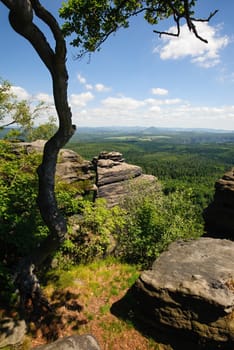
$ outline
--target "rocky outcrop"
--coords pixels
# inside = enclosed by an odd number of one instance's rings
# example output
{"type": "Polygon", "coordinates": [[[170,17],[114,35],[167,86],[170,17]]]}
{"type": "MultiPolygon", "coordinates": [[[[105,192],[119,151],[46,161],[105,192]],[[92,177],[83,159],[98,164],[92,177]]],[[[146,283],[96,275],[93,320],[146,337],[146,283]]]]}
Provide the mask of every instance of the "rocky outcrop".
{"type": "Polygon", "coordinates": [[[154,263],[151,270],[143,272],[131,290],[137,302],[137,307],[146,328],[151,326],[154,334],[166,330],[167,338],[170,339],[170,330],[176,337],[177,341],[189,339],[190,349],[234,349],[234,242],[226,240],[207,238],[202,238],[192,241],[180,241],[172,243],[167,250],[154,263]]]}
{"type": "MultiPolygon", "coordinates": [[[[95,194],[94,198],[106,198],[109,208],[121,203],[122,198],[127,195],[134,184],[143,180],[149,183],[155,182],[156,178],[151,175],[146,175],[142,173],[142,169],[138,166],[126,163],[121,153],[117,152],[101,152],[99,156],[94,158],[92,162],[83,159],[74,151],[67,149],[62,149],[59,153],[56,169],[56,176],[63,181],[67,182],[68,184],[83,181],[84,185],[82,188],[87,192],[91,191],[95,194]]],[[[45,143],[42,139],[37,141],[28,143],[26,142],[17,143],[13,144],[14,152],[19,153],[19,149],[23,149],[28,154],[34,151],[42,154],[45,143]]]]}
{"type": "Polygon", "coordinates": [[[95,338],[91,335],[74,335],[64,338],[60,339],[50,344],[43,345],[38,347],[32,349],[43,350],[101,350],[95,338]]]}
{"type": "Polygon", "coordinates": [[[124,195],[127,195],[128,189],[135,181],[146,180],[150,181],[154,181],[157,179],[151,175],[146,175],[142,173],[142,169],[138,166],[126,163],[122,156],[122,154],[118,152],[101,152],[98,157],[93,158],[93,162],[96,172],[97,198],[105,198],[110,208],[120,203],[124,195]],[[125,186],[127,182],[130,186],[125,186]]]}
{"type": "Polygon", "coordinates": [[[16,346],[21,345],[23,341],[26,333],[26,324],[24,320],[14,320],[10,318],[4,318],[0,320],[0,349],[5,348],[11,346],[16,346]]]}
{"type": "Polygon", "coordinates": [[[216,182],[215,187],[215,193],[213,201],[204,212],[205,225],[205,229],[208,236],[220,238],[226,238],[234,240],[234,168],[228,172],[220,179],[216,182]]]}
{"type": "MultiPolygon", "coordinates": [[[[93,170],[93,166],[91,162],[84,159],[75,152],[71,150],[67,149],[61,149],[59,153],[58,160],[56,168],[56,175],[62,180],[68,183],[83,181],[89,181],[93,184],[95,181],[95,174],[93,170]]],[[[30,143],[26,142],[12,144],[16,152],[20,149],[24,149],[27,154],[31,153],[35,151],[42,154],[45,143],[45,140],[38,140],[30,143]]]]}
{"type": "Polygon", "coordinates": [[[94,182],[95,176],[95,172],[94,174],[92,163],[86,160],[85,160],[75,152],[71,150],[66,149],[62,149],[59,154],[59,157],[56,169],[56,175],[58,176],[68,183],[71,183],[76,181],[80,181],[89,180],[93,182],[94,182]]]}

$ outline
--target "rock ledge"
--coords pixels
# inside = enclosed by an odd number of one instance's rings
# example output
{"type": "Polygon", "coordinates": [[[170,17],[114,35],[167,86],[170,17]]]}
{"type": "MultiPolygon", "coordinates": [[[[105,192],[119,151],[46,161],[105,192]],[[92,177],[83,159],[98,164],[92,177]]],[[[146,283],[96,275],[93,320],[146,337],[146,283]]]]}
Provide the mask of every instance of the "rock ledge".
{"type": "Polygon", "coordinates": [[[202,238],[192,241],[180,241],[172,243],[166,252],[162,253],[152,266],[152,270],[144,271],[133,287],[133,291],[141,311],[145,322],[157,329],[162,329],[165,327],[177,332],[179,336],[186,336],[191,339],[196,339],[204,344],[204,349],[210,349],[209,344],[212,344],[210,348],[229,349],[234,349],[234,242],[226,240],[207,238],[202,238]]]}

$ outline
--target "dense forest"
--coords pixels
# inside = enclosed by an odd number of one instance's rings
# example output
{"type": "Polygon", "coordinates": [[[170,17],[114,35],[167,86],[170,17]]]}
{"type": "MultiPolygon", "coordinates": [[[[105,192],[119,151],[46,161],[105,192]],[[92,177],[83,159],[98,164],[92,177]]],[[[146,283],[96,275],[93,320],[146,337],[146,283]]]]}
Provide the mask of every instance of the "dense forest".
{"type": "Polygon", "coordinates": [[[122,153],[127,162],[141,166],[145,173],[154,175],[164,184],[164,192],[167,193],[177,189],[188,188],[192,189],[195,203],[200,206],[201,212],[213,197],[215,181],[221,177],[225,171],[231,168],[234,163],[234,132],[203,130],[180,130],[153,128],[117,128],[113,129],[109,128],[80,128],[68,145],[68,147],[76,151],[83,157],[90,160],[100,152],[104,150],[109,151],[118,151],[122,153]]]}

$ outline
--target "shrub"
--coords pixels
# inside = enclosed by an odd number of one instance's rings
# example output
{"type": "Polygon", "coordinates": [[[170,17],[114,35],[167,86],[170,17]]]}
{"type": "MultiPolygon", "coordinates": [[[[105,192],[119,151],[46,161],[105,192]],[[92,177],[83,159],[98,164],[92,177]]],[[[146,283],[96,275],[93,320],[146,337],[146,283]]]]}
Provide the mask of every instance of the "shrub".
{"type": "Polygon", "coordinates": [[[125,229],[120,231],[118,238],[118,255],[123,259],[129,262],[139,264],[144,268],[149,267],[155,258],[173,241],[180,239],[195,238],[201,236],[203,227],[198,219],[196,209],[192,201],[192,193],[189,191],[177,191],[166,196],[163,193],[157,183],[154,184],[155,188],[153,188],[153,183],[143,182],[133,186],[131,196],[128,196],[123,203],[126,211],[125,220],[125,229]]]}
{"type": "Polygon", "coordinates": [[[115,236],[123,229],[125,222],[124,211],[117,206],[113,208],[108,208],[105,199],[97,199],[95,203],[79,198],[79,214],[70,218],[70,227],[67,239],[64,242],[60,251],[56,254],[55,258],[58,264],[63,268],[69,268],[71,264],[85,263],[89,262],[98,257],[101,258],[113,252],[116,245],[115,236]]]}

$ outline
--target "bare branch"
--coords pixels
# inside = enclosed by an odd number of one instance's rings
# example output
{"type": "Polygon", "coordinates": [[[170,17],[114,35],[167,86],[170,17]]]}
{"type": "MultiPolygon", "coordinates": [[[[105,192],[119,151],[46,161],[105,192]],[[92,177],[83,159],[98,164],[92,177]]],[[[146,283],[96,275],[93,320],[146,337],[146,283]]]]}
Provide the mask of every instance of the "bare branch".
{"type": "Polygon", "coordinates": [[[170,36],[179,37],[180,33],[180,22],[181,18],[185,18],[188,27],[190,31],[192,31],[196,38],[200,40],[205,43],[209,42],[204,38],[200,36],[198,32],[194,23],[195,22],[209,22],[212,17],[214,17],[218,10],[216,10],[210,13],[210,15],[206,18],[195,18],[190,16],[189,5],[188,0],[184,0],[184,13],[180,14],[177,12],[171,1],[166,2],[169,4],[167,5],[171,7],[171,8],[174,13],[174,20],[176,24],[177,28],[177,32],[175,33],[171,32],[154,30],[153,32],[157,34],[161,37],[161,35],[166,35],[170,36]]]}
{"type": "Polygon", "coordinates": [[[4,128],[17,123],[16,122],[15,120],[12,121],[6,124],[0,126],[0,129],[4,129],[4,128]]]}
{"type": "Polygon", "coordinates": [[[193,21],[200,22],[209,22],[212,17],[214,17],[219,10],[216,9],[215,11],[211,12],[209,16],[208,17],[204,19],[200,18],[193,18],[192,16],[191,20],[193,21]]]}
{"type": "Polygon", "coordinates": [[[177,37],[179,37],[180,33],[180,18],[177,18],[174,14],[174,20],[176,24],[177,28],[177,33],[168,32],[164,31],[160,31],[154,30],[153,32],[157,34],[159,34],[160,38],[163,34],[165,35],[177,37]]]}

